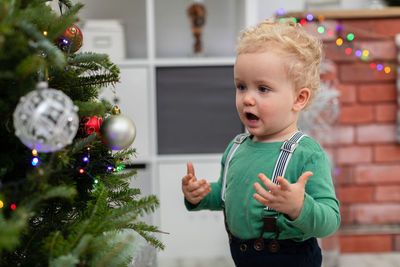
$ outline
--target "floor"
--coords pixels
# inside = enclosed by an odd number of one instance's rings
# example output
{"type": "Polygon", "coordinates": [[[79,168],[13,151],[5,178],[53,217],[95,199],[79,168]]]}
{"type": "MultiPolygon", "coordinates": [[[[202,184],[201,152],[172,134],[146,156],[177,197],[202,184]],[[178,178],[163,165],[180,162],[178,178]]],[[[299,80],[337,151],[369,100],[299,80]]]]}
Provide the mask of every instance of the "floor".
{"type": "MultiPolygon", "coordinates": [[[[381,254],[342,254],[330,261],[329,262],[325,256],[322,267],[400,267],[400,253],[383,253],[381,254]]],[[[216,259],[208,259],[193,258],[189,259],[179,259],[169,262],[158,263],[156,266],[159,267],[234,267],[233,262],[229,259],[220,258],[216,259]]],[[[146,267],[150,265],[145,266],[134,266],[137,267],[146,267]]]]}
{"type": "Polygon", "coordinates": [[[339,259],[339,263],[336,267],[400,267],[400,253],[382,253],[378,254],[344,254],[340,255],[339,259]]]}

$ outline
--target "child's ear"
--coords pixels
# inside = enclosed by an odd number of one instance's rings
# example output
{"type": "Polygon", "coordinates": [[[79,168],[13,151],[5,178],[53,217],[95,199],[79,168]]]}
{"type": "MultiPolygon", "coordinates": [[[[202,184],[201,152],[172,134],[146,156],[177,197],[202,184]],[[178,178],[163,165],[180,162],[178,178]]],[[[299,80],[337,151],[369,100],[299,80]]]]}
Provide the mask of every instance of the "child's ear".
{"type": "Polygon", "coordinates": [[[302,88],[296,93],[296,97],[294,102],[293,109],[295,111],[301,111],[307,104],[311,94],[311,92],[309,88],[302,88]]]}

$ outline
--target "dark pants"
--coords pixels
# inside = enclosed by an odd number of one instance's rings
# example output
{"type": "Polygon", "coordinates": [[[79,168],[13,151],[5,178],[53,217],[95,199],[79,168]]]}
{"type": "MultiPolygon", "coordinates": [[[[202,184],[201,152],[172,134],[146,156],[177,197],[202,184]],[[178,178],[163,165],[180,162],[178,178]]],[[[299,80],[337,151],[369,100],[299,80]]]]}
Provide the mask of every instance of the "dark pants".
{"type": "Polygon", "coordinates": [[[230,246],[231,253],[236,266],[239,267],[320,267],[322,262],[321,250],[317,242],[317,238],[311,238],[302,242],[297,242],[290,240],[278,240],[280,247],[279,252],[269,252],[268,245],[271,239],[264,239],[265,247],[263,251],[258,251],[254,249],[254,243],[255,239],[251,240],[241,240],[232,236],[232,242],[230,246]]]}

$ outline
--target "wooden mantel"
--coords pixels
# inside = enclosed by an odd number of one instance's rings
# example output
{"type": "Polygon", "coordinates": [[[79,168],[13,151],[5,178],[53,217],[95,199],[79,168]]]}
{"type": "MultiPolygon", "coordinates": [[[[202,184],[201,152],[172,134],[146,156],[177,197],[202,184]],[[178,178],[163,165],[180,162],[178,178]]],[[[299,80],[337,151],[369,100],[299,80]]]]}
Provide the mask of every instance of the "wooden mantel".
{"type": "Polygon", "coordinates": [[[349,9],[345,10],[341,9],[331,10],[316,10],[297,12],[293,12],[287,13],[283,16],[287,17],[289,16],[297,18],[305,18],[307,14],[312,13],[314,17],[322,15],[326,19],[349,19],[382,18],[389,18],[400,17],[400,7],[384,7],[386,8],[372,9],[373,8],[367,9],[349,9]]]}

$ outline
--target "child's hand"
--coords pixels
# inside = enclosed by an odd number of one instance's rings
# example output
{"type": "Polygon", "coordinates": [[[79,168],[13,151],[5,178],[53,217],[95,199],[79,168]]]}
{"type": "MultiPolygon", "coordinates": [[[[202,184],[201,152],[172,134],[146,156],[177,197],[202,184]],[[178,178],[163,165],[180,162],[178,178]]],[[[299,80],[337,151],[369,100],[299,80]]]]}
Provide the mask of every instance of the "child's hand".
{"type": "Polygon", "coordinates": [[[277,177],[277,181],[279,185],[274,183],[263,174],[261,173],[258,177],[265,186],[270,191],[266,191],[259,183],[255,183],[254,186],[257,192],[254,195],[254,197],[258,202],[275,210],[286,214],[291,218],[289,219],[295,220],[300,214],[304,203],[305,193],[305,186],[308,180],[313,174],[312,172],[308,171],[301,175],[296,183],[290,184],[287,180],[282,177],[277,177]]]}
{"type": "Polygon", "coordinates": [[[187,164],[187,175],[182,178],[182,190],[186,199],[191,203],[196,206],[211,190],[210,184],[204,179],[203,179],[199,181],[195,178],[193,163],[189,162],[187,164]]]}

